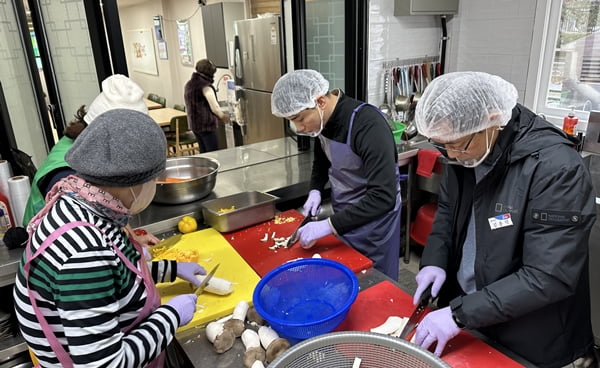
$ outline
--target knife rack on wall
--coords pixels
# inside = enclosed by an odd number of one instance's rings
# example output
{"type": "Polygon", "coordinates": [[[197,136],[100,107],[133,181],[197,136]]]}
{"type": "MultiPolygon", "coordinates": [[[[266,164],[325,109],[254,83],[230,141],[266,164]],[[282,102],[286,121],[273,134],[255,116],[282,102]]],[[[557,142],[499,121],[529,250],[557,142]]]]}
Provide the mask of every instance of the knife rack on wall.
{"type": "Polygon", "coordinates": [[[421,95],[427,86],[433,79],[442,74],[442,66],[440,62],[439,56],[425,56],[423,57],[400,60],[400,59],[384,61],[383,65],[385,76],[390,79],[389,90],[385,91],[387,96],[392,96],[389,105],[395,106],[392,114],[395,121],[401,121],[407,124],[413,120],[415,107],[421,95]]]}

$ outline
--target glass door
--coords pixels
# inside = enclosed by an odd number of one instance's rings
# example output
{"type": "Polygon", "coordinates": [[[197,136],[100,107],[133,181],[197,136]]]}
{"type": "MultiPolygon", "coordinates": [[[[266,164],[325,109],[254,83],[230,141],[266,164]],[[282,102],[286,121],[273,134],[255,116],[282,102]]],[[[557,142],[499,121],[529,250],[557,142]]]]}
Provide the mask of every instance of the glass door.
{"type": "Polygon", "coordinates": [[[292,2],[290,11],[292,20],[292,35],[295,59],[294,63],[295,69],[308,68],[321,72],[330,83],[331,88],[341,88],[350,96],[363,101],[366,97],[367,46],[368,6],[368,1],[320,0],[305,1],[301,0],[292,2]]]}
{"type": "Polygon", "coordinates": [[[61,137],[65,126],[73,117],[78,108],[82,105],[89,105],[99,92],[99,82],[90,33],[84,1],[29,1],[32,21],[34,26],[40,56],[39,61],[41,79],[45,82],[48,92],[49,105],[54,127],[61,137]]]}
{"type": "Polygon", "coordinates": [[[20,1],[0,1],[0,82],[1,94],[5,97],[2,102],[0,118],[0,143],[2,157],[11,161],[13,168],[16,164],[11,158],[10,148],[17,148],[31,156],[35,164],[39,164],[46,156],[49,143],[52,138],[51,130],[45,128],[49,126],[49,121],[42,91],[39,87],[39,72],[34,60],[24,6],[20,1]]]}
{"type": "Polygon", "coordinates": [[[122,68],[124,62],[123,45],[113,40],[112,33],[107,36],[104,28],[106,23],[120,36],[116,0],[106,0],[102,3],[82,0],[62,1],[46,1],[28,0],[0,1],[0,79],[2,91],[7,105],[0,107],[0,142],[3,147],[0,151],[3,157],[10,158],[8,147],[17,148],[31,156],[35,165],[39,166],[55,143],[62,136],[64,128],[81,105],[88,106],[100,91],[100,81],[115,72],[127,75],[127,70],[122,68]]]}

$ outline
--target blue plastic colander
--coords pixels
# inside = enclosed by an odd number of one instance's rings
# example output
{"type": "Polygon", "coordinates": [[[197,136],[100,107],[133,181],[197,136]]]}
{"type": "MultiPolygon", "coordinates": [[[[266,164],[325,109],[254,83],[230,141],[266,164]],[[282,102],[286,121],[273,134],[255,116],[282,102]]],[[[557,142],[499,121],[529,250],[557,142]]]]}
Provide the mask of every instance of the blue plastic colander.
{"type": "Polygon", "coordinates": [[[254,291],[253,298],[253,304],[257,311],[270,325],[281,336],[294,339],[305,339],[317,336],[331,331],[339,325],[346,316],[358,293],[358,280],[349,268],[338,262],[325,259],[312,258],[288,262],[274,269],[265,275],[259,282],[254,291]]]}

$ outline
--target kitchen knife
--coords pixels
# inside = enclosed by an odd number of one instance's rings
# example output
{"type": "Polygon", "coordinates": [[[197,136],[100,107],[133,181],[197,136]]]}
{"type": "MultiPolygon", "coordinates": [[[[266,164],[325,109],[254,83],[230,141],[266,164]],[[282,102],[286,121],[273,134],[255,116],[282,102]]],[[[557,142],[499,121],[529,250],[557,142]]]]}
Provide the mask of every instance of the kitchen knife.
{"type": "Polygon", "coordinates": [[[149,251],[153,258],[163,253],[177,244],[183,235],[184,234],[177,234],[168,238],[164,239],[158,243],[148,248],[149,251]]]}
{"type": "Polygon", "coordinates": [[[399,337],[406,340],[413,331],[415,330],[426,311],[427,306],[428,307],[432,300],[431,292],[432,284],[430,284],[424,291],[420,299],[419,303],[413,312],[410,316],[408,321],[402,331],[399,337]]]}
{"type": "Polygon", "coordinates": [[[217,264],[207,275],[201,283],[199,287],[195,290],[195,294],[198,296],[201,294],[208,284],[214,275],[220,264],[217,264]]]}
{"type": "Polygon", "coordinates": [[[285,248],[290,248],[293,244],[297,242],[297,234],[299,229],[308,223],[312,221],[316,220],[317,217],[306,216],[288,239],[286,243],[285,248]]]}

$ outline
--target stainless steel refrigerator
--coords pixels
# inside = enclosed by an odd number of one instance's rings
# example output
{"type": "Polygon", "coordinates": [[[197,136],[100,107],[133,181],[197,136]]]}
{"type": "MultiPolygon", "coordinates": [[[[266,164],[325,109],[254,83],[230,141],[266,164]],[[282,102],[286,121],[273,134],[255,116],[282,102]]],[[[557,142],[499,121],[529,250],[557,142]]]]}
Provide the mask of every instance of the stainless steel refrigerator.
{"type": "Polygon", "coordinates": [[[238,105],[236,109],[235,118],[240,127],[242,144],[249,144],[284,137],[284,120],[273,116],[271,112],[271,94],[274,85],[278,79],[284,72],[284,41],[281,30],[281,20],[279,16],[237,20],[234,24],[235,37],[234,42],[234,71],[236,86],[236,97],[238,105]]]}

